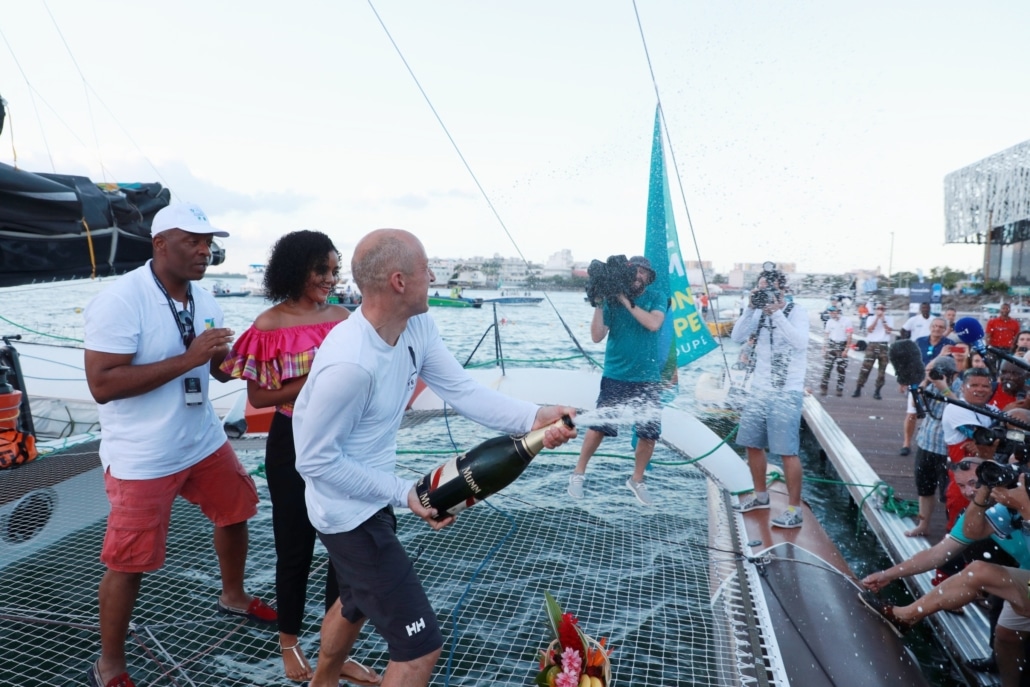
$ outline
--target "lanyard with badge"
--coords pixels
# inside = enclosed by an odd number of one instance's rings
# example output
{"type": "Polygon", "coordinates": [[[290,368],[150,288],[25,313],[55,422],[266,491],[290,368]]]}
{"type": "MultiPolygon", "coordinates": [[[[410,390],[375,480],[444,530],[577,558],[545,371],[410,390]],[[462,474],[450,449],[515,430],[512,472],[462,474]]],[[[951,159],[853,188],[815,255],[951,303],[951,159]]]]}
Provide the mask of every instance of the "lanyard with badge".
{"type": "MultiPolygon", "coordinates": [[[[196,337],[194,326],[195,303],[192,294],[191,286],[187,283],[187,309],[179,310],[167,290],[157,276],[151,263],[150,268],[155,282],[165,297],[174,321],[180,334],[181,340],[187,350],[196,337]]],[[[185,402],[187,406],[195,406],[202,405],[204,401],[200,377],[187,377],[183,379],[184,387],[185,402]]]]}

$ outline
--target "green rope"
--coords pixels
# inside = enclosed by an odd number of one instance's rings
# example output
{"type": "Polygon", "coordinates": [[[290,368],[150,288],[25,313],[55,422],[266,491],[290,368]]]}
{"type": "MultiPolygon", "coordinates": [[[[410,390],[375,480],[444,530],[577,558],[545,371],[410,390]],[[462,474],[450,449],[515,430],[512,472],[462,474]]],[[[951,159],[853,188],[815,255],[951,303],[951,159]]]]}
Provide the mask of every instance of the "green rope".
{"type": "MultiPolygon", "coordinates": [[[[896,514],[900,518],[918,516],[918,501],[900,499],[896,497],[893,487],[885,482],[881,481],[873,485],[858,483],[851,483],[840,480],[812,477],[803,477],[803,481],[849,487],[851,486],[864,488],[869,490],[858,505],[860,513],[868,499],[878,492],[884,491],[882,510],[896,514]]],[[[786,483],[784,475],[778,471],[772,470],[767,473],[767,485],[778,481],[786,483]]],[[[860,531],[864,519],[860,518],[856,521],[856,534],[860,531]]]]}
{"type": "Polygon", "coordinates": [[[25,331],[42,336],[62,340],[83,343],[82,339],[61,336],[38,331],[12,321],[4,316],[0,315],[0,320],[12,325],[25,331]]]}

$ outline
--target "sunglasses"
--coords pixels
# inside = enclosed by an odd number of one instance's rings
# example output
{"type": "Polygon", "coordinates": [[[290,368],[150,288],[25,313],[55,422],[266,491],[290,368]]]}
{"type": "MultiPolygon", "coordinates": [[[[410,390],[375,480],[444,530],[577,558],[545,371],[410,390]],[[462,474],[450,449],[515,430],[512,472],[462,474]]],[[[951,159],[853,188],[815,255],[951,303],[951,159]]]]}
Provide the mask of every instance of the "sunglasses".
{"type": "Polygon", "coordinates": [[[182,335],[182,339],[185,346],[187,349],[197,337],[194,330],[194,322],[192,314],[186,310],[181,310],[177,313],[180,322],[184,327],[185,331],[182,335]]]}
{"type": "Polygon", "coordinates": [[[982,461],[964,460],[954,463],[949,466],[953,471],[964,471],[975,470],[980,465],[982,461]]]}

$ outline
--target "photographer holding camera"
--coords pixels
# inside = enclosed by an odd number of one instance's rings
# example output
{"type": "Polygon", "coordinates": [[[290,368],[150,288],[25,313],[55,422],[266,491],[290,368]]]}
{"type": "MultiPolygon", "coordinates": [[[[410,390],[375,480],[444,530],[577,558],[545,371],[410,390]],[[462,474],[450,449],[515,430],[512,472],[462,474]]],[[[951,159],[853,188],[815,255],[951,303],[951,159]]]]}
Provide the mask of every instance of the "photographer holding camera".
{"type": "MultiPolygon", "coordinates": [[[[955,405],[948,404],[942,413],[941,420],[949,461],[955,464],[967,457],[967,445],[972,445],[979,429],[992,427],[993,419],[988,415],[955,405]]],[[[961,397],[964,402],[973,406],[987,407],[994,391],[989,372],[983,368],[971,368],[962,373],[961,397]]],[[[962,494],[953,478],[946,489],[946,510],[949,529],[953,526],[959,515],[969,502],[962,494]]],[[[993,446],[978,444],[975,447],[980,457],[991,458],[994,452],[993,446]]]]}
{"type": "MultiPolygon", "coordinates": [[[[651,458],[661,431],[660,372],[666,356],[658,351],[658,333],[665,319],[669,296],[654,287],[656,274],[647,258],[637,255],[627,261],[624,255],[610,257],[607,262],[593,261],[588,270],[590,277],[587,293],[595,309],[591,324],[591,337],[596,344],[608,337],[597,408],[628,407],[635,411],[637,442],[633,475],[627,479],[626,485],[642,505],[653,505],[644,481],[644,472],[651,458]]],[[[606,436],[617,436],[618,429],[612,424],[589,427],[584,438],[579,460],[567,487],[568,495],[575,499],[583,498],[586,466],[606,436]]]]}
{"type": "Polygon", "coordinates": [[[786,276],[777,270],[774,263],[766,262],[751,294],[748,308],[735,324],[730,338],[741,345],[753,338],[754,344],[748,367],[748,375],[753,377],[750,396],[743,410],[736,442],[745,447],[754,486],[754,495],[734,506],[741,512],[770,508],[766,479],[767,450],[781,456],[788,490],[788,509],[770,522],[774,527],[797,528],[802,526],[801,502],[802,470],[798,455],[809,327],[807,312],[788,301],[786,276]]]}

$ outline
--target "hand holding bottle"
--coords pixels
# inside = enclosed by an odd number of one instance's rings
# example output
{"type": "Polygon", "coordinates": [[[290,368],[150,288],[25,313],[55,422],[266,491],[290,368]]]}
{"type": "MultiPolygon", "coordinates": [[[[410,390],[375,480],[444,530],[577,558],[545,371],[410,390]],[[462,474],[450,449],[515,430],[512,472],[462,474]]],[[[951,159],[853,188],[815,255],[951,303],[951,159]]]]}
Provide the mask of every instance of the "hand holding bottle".
{"type": "Polygon", "coordinates": [[[558,446],[577,434],[570,416],[576,411],[573,407],[549,406],[538,411],[533,430],[524,435],[517,436],[503,435],[483,442],[466,452],[439,465],[417,481],[413,491],[408,497],[409,505],[417,501],[412,511],[432,524],[435,530],[453,522],[453,516],[512,483],[546,445],[558,446]],[[440,518],[439,528],[429,518],[440,518]]]}
{"type": "Polygon", "coordinates": [[[576,409],[569,406],[543,406],[538,410],[532,430],[550,426],[544,436],[544,448],[553,449],[567,442],[578,435],[575,427],[558,422],[564,415],[574,419],[576,415],[576,409]]]}
{"type": "Polygon", "coordinates": [[[417,516],[424,520],[435,530],[440,530],[454,523],[456,519],[456,515],[448,515],[442,519],[437,519],[439,515],[436,508],[427,508],[422,505],[415,487],[413,486],[409,491],[407,499],[409,509],[417,516]]]}

